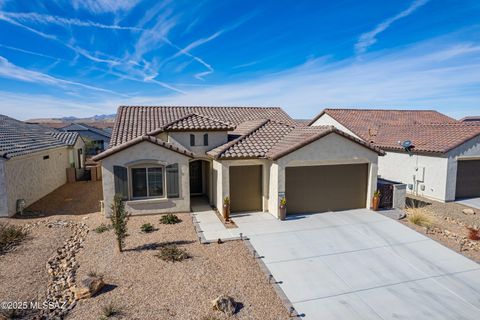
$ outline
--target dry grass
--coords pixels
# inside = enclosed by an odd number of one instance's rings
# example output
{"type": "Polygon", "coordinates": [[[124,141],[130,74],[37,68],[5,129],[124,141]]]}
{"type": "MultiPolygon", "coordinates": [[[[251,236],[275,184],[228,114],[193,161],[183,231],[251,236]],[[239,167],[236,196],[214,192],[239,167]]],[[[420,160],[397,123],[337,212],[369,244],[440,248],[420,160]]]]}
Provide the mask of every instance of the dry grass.
{"type": "Polygon", "coordinates": [[[408,210],[407,211],[407,217],[408,221],[418,226],[427,227],[431,227],[433,223],[431,218],[429,217],[427,213],[421,209],[417,208],[413,208],[408,210]]]}
{"type": "Polygon", "coordinates": [[[20,244],[26,237],[27,233],[23,231],[22,227],[3,223],[0,223],[0,254],[3,254],[11,250],[16,246],[20,244]]]}

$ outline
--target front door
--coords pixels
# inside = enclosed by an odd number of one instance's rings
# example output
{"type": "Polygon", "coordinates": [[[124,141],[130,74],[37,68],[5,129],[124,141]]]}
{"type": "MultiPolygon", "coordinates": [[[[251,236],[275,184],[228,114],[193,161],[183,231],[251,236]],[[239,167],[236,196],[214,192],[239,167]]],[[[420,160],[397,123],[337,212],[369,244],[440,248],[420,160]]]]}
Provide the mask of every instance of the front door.
{"type": "Polygon", "coordinates": [[[201,194],[203,193],[202,172],[202,161],[193,161],[189,163],[190,179],[190,193],[193,194],[201,194]]]}

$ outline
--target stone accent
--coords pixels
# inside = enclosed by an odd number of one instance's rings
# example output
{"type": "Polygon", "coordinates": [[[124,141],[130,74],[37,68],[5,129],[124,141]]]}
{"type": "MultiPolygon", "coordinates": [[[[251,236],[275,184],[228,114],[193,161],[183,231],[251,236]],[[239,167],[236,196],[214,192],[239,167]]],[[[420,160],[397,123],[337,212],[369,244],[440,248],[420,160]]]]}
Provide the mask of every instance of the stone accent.
{"type": "Polygon", "coordinates": [[[225,295],[221,295],[212,301],[214,311],[215,310],[221,311],[224,313],[228,316],[232,316],[235,314],[236,308],[236,303],[232,297],[225,295]]]}
{"type": "Polygon", "coordinates": [[[466,215],[474,215],[476,214],[474,210],[470,208],[466,208],[462,210],[462,213],[466,215]]]}
{"type": "Polygon", "coordinates": [[[82,247],[89,230],[86,224],[69,221],[57,220],[59,221],[45,221],[47,227],[52,228],[71,228],[72,234],[56,252],[46,263],[46,269],[49,276],[49,281],[47,287],[47,291],[46,302],[50,304],[62,306],[62,308],[48,309],[43,310],[43,318],[50,319],[62,319],[69,311],[75,307],[77,299],[72,289],[76,287],[76,271],[79,266],[75,256],[82,247]]]}

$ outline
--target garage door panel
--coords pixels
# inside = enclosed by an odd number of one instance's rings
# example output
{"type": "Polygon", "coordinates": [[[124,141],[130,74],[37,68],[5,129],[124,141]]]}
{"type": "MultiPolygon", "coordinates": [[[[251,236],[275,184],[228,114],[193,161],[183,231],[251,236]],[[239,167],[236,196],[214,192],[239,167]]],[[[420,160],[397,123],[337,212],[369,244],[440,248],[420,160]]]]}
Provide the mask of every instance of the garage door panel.
{"type": "Polygon", "coordinates": [[[457,163],[457,171],[456,194],[456,198],[480,197],[480,160],[459,160],[457,163]]]}
{"type": "Polygon", "coordinates": [[[233,166],[229,168],[230,180],[230,198],[231,212],[262,211],[262,165],[252,165],[250,166],[233,166]]]}
{"type": "Polygon", "coordinates": [[[368,164],[351,164],[348,165],[308,166],[302,167],[286,167],[286,183],[287,213],[307,213],[344,210],[360,208],[364,208],[366,204],[368,173],[368,164]]]}

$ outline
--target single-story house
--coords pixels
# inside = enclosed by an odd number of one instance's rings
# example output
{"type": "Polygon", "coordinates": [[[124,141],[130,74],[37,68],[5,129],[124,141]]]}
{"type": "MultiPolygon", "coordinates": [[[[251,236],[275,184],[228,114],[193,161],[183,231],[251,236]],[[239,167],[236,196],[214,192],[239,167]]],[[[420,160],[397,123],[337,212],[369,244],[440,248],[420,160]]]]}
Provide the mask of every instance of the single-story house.
{"type": "Polygon", "coordinates": [[[66,168],[73,167],[83,167],[83,153],[84,143],[80,136],[76,133],[61,132],[34,124],[28,124],[0,114],[0,217],[8,217],[14,215],[17,211],[17,201],[24,200],[27,206],[38,200],[62,185],[66,183],[66,168]]]}
{"type": "Polygon", "coordinates": [[[68,132],[77,132],[82,138],[86,144],[86,155],[95,155],[108,149],[110,141],[111,136],[111,132],[106,130],[101,129],[88,125],[84,123],[72,123],[57,130],[68,132]]]}
{"type": "Polygon", "coordinates": [[[104,207],[108,215],[115,194],[121,194],[125,200],[126,210],[132,214],[142,214],[190,211],[190,196],[205,196],[211,205],[221,210],[224,198],[229,196],[232,213],[248,211],[268,212],[278,218],[280,199],[287,197],[287,214],[342,210],[369,207],[376,185],[378,156],[385,153],[380,149],[332,126],[311,127],[299,125],[280,108],[236,107],[157,107],[126,106],[119,107],[109,149],[93,158],[102,164],[104,207]]]}
{"type": "Polygon", "coordinates": [[[475,124],[480,124],[480,116],[468,116],[458,120],[461,122],[475,124]]]}
{"type": "Polygon", "coordinates": [[[325,109],[311,121],[310,126],[319,126],[332,125],[345,132],[365,141],[369,142],[386,151],[386,155],[379,159],[378,177],[407,184],[408,192],[441,201],[453,201],[457,199],[471,197],[480,197],[480,126],[458,121],[436,111],[428,110],[380,110],[358,109],[325,109]]]}

